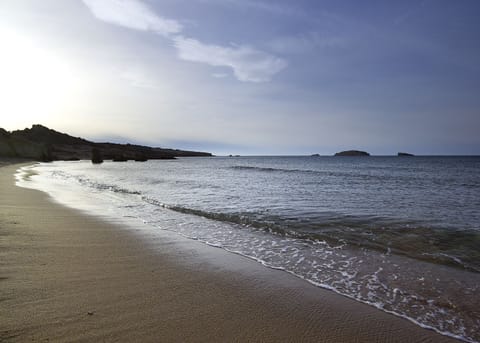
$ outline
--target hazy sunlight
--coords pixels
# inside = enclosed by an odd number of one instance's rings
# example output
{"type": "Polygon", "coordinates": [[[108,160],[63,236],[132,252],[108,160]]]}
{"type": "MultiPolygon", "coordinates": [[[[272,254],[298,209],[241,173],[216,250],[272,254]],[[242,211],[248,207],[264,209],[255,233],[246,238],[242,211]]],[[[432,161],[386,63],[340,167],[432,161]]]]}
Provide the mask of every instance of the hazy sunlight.
{"type": "Polygon", "coordinates": [[[2,125],[6,128],[10,127],[17,128],[30,125],[36,122],[44,122],[65,103],[66,98],[72,94],[75,82],[72,72],[67,64],[51,52],[41,48],[24,37],[10,31],[0,29],[0,41],[2,45],[2,53],[0,57],[0,96],[2,100],[0,104],[0,112],[2,116],[2,125]]]}

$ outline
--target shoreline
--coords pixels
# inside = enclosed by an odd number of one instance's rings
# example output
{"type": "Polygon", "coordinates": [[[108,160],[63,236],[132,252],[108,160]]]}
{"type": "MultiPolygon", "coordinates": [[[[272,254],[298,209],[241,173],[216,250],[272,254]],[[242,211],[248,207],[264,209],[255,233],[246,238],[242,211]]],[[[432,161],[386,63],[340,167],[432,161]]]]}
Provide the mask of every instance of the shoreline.
{"type": "Polygon", "coordinates": [[[0,254],[2,262],[0,269],[0,340],[110,341],[251,341],[374,342],[459,342],[453,339],[422,328],[408,321],[310,284],[285,272],[266,268],[252,260],[169,233],[162,234],[160,238],[149,240],[148,230],[140,234],[120,223],[109,222],[57,204],[46,193],[14,186],[14,175],[18,165],[0,166],[0,254]]]}

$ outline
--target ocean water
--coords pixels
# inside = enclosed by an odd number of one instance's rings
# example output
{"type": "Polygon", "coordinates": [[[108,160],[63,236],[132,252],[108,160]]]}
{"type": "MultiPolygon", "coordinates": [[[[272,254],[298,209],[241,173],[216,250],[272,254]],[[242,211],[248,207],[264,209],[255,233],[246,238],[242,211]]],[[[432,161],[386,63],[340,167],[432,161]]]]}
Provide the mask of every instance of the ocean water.
{"type": "Polygon", "coordinates": [[[423,327],[469,342],[480,342],[480,157],[214,157],[210,158],[180,158],[176,160],[93,164],[87,161],[46,163],[22,168],[17,175],[18,185],[45,190],[59,201],[78,208],[115,217],[138,218],[157,230],[169,230],[184,236],[255,260],[270,268],[281,269],[311,283],[408,319],[423,327]]]}

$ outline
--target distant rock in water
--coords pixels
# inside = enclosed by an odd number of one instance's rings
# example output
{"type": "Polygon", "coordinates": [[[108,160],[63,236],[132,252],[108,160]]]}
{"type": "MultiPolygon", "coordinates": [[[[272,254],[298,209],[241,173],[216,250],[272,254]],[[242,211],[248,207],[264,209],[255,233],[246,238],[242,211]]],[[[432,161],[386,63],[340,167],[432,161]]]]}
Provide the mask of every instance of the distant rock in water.
{"type": "Polygon", "coordinates": [[[127,162],[128,160],[128,158],[122,155],[118,155],[116,156],[111,160],[114,162],[127,162]]]}
{"type": "Polygon", "coordinates": [[[311,157],[320,157],[320,154],[316,153],[317,154],[312,154],[311,157]]]}
{"type": "Polygon", "coordinates": [[[0,157],[20,158],[24,158],[48,162],[46,161],[63,160],[67,161],[82,160],[92,160],[93,163],[100,163],[104,160],[130,160],[145,161],[149,159],[172,159],[182,156],[213,156],[210,153],[161,148],[129,144],[97,143],[56,131],[38,124],[31,127],[33,128],[8,132],[0,127],[0,157]],[[97,151],[94,156],[94,149],[97,151]]]}
{"type": "Polygon", "coordinates": [[[137,155],[134,159],[134,161],[139,162],[145,162],[149,159],[145,156],[146,155],[141,154],[137,155]]]}
{"type": "Polygon", "coordinates": [[[97,148],[93,148],[92,151],[92,163],[95,164],[99,164],[103,163],[104,160],[103,160],[101,152],[97,148]]]}
{"type": "Polygon", "coordinates": [[[334,156],[370,156],[370,154],[366,152],[362,151],[354,150],[347,150],[349,151],[344,151],[336,153],[335,154],[334,156]]]}
{"type": "Polygon", "coordinates": [[[405,157],[414,156],[413,154],[402,152],[398,152],[397,156],[401,157],[405,157]]]}

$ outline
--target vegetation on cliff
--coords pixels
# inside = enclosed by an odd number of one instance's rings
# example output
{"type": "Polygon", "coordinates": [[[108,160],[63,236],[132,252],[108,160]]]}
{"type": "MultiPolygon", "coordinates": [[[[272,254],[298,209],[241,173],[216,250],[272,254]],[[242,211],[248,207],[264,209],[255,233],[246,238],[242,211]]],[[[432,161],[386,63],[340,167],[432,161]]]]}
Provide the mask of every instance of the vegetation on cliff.
{"type": "Polygon", "coordinates": [[[114,160],[120,157],[124,160],[136,160],[141,161],[149,159],[171,159],[182,156],[212,156],[211,153],[159,148],[146,146],[127,144],[103,143],[96,143],[53,130],[41,125],[33,125],[31,129],[18,130],[10,132],[0,128],[0,157],[15,157],[32,159],[42,161],[65,160],[89,160],[95,157],[95,160],[114,160]]]}

